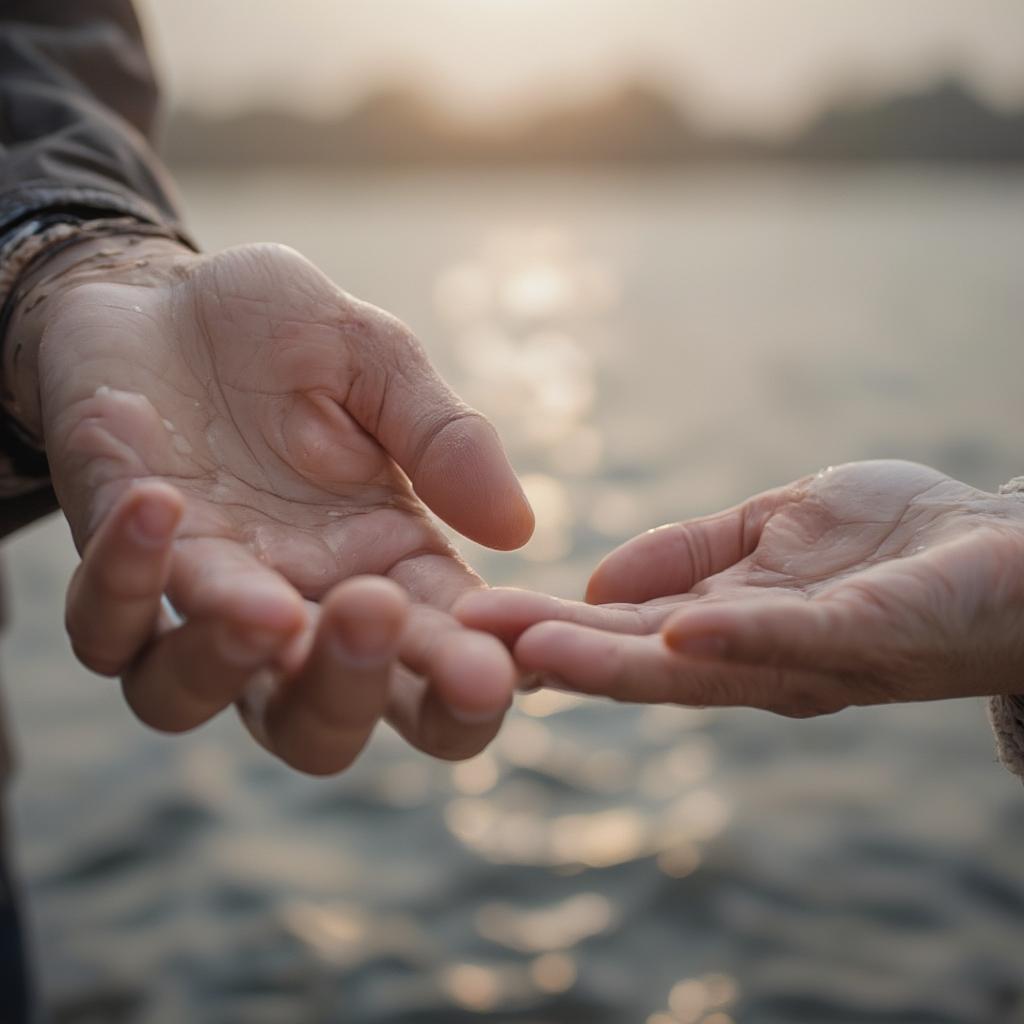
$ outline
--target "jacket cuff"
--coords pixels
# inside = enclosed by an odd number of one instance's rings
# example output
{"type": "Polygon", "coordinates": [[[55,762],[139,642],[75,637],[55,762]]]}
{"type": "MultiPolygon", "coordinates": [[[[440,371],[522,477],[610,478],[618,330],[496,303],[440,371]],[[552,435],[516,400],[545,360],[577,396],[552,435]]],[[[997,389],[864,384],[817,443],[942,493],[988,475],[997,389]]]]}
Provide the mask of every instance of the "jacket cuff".
{"type": "Polygon", "coordinates": [[[0,191],[0,237],[5,236],[23,222],[50,213],[60,211],[72,213],[84,219],[117,215],[134,217],[144,223],[165,228],[186,246],[198,252],[198,246],[181,224],[156,206],[133,193],[86,187],[70,187],[64,183],[39,180],[20,184],[16,187],[0,191]]]}

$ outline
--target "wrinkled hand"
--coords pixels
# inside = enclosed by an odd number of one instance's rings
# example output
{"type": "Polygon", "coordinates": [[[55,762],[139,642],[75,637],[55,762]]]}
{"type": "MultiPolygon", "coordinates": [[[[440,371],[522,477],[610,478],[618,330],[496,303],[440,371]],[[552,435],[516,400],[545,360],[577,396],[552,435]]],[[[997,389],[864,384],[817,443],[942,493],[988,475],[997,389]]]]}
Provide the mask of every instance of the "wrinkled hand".
{"type": "Polygon", "coordinates": [[[441,756],[470,756],[492,737],[511,698],[516,672],[507,652],[493,638],[463,627],[447,613],[456,596],[482,585],[432,522],[421,500],[458,531],[494,548],[518,547],[532,532],[532,515],[492,427],[449,392],[408,330],[392,317],[345,294],[298,254],[280,246],[249,246],[200,257],[171,242],[149,239],[110,255],[110,241],[41,282],[18,327],[29,372],[17,396],[24,420],[44,437],[55,488],[84,559],[69,590],[67,623],[76,653],[90,669],[122,677],[127,700],[142,720],[165,731],[190,729],[242,697],[243,716],[256,737],[290,764],[315,773],[339,770],[354,758],[383,714],[415,745],[441,756]],[[159,602],[164,591],[185,622],[176,629],[159,602]],[[35,357],[32,324],[46,325],[35,357]]]}
{"type": "Polygon", "coordinates": [[[1024,692],[1024,499],[984,493],[923,466],[895,460],[847,464],[758,496],[719,515],[663,527],[629,541],[606,558],[590,580],[587,605],[518,591],[479,592],[461,599],[455,612],[467,625],[490,630],[510,644],[522,668],[549,675],[568,688],[625,701],[672,702],[689,705],[747,705],[798,717],[834,712],[850,705],[1024,692]]]}

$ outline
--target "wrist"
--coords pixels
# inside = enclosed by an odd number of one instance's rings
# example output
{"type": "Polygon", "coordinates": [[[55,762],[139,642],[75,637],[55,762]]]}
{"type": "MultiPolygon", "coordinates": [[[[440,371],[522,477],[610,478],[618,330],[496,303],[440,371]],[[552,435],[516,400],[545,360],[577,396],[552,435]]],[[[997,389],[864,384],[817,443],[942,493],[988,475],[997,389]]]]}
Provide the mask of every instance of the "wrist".
{"type": "MultiPolygon", "coordinates": [[[[46,363],[39,358],[48,325],[55,311],[73,298],[74,289],[90,283],[115,283],[153,286],[164,283],[182,266],[194,259],[195,253],[177,240],[144,232],[143,226],[139,232],[100,236],[85,231],[34,262],[18,281],[3,339],[2,364],[6,411],[22,431],[41,449],[44,445],[44,432],[40,406],[40,376],[46,363]]],[[[61,339],[51,339],[58,348],[61,339]]]]}

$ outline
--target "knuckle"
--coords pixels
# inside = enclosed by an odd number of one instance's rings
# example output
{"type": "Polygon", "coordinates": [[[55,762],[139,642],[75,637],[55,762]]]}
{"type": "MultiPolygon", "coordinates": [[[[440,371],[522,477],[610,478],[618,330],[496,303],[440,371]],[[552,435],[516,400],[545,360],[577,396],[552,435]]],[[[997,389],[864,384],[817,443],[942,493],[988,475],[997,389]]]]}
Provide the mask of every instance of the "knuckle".
{"type": "Polygon", "coordinates": [[[449,408],[439,410],[434,420],[423,432],[411,456],[411,470],[414,475],[438,441],[444,436],[446,442],[455,448],[461,448],[467,428],[479,422],[486,422],[485,418],[477,411],[454,400],[449,408]],[[458,431],[463,431],[463,436],[458,435],[458,431]]]}
{"type": "Polygon", "coordinates": [[[375,318],[376,335],[378,339],[392,356],[404,364],[404,360],[410,357],[421,357],[423,353],[422,345],[410,327],[393,314],[381,310],[375,318]]]}
{"type": "Polygon", "coordinates": [[[344,337],[354,344],[361,344],[363,352],[389,370],[403,372],[412,372],[409,363],[412,359],[416,365],[426,362],[426,356],[422,346],[412,329],[397,317],[385,310],[351,296],[343,295],[339,311],[339,326],[344,337]]]}

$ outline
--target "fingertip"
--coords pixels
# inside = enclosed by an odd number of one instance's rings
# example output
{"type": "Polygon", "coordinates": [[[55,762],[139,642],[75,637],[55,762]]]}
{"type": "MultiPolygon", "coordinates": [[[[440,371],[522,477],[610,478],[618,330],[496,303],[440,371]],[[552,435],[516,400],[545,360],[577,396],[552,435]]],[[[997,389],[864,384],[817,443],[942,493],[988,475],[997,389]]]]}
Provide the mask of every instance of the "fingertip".
{"type": "Polygon", "coordinates": [[[454,717],[468,724],[479,724],[502,716],[512,703],[518,674],[509,653],[499,640],[489,634],[466,630],[451,639],[437,661],[436,692],[454,717]]]}
{"type": "Polygon", "coordinates": [[[608,585],[606,565],[607,555],[595,569],[588,580],[585,592],[585,601],[592,605],[611,603],[614,599],[610,594],[612,593],[608,585]]]}
{"type": "Polygon", "coordinates": [[[301,595],[282,580],[280,582],[269,575],[249,581],[246,586],[238,591],[231,608],[231,618],[240,628],[280,633],[290,637],[301,632],[306,625],[308,614],[301,595]]]}
{"type": "Polygon", "coordinates": [[[402,632],[407,621],[410,604],[406,591],[393,582],[382,577],[364,576],[350,579],[336,587],[324,602],[323,613],[348,657],[361,660],[384,661],[396,655],[402,632]]]}
{"type": "Polygon", "coordinates": [[[499,521],[488,536],[481,536],[479,542],[495,550],[504,551],[518,550],[528,543],[534,533],[536,524],[535,515],[524,493],[520,490],[519,494],[511,497],[505,507],[503,522],[499,521]]]}
{"type": "Polygon", "coordinates": [[[483,586],[466,592],[458,597],[450,609],[452,615],[465,624],[470,625],[476,622],[487,622],[493,620],[496,611],[509,602],[528,592],[519,588],[509,587],[487,587],[483,586]]]}
{"type": "Polygon", "coordinates": [[[460,597],[451,610],[454,617],[469,628],[490,633],[506,643],[512,643],[526,629],[539,620],[557,616],[559,603],[556,598],[517,588],[485,588],[472,591],[460,597]]]}
{"type": "Polygon", "coordinates": [[[157,547],[164,546],[172,540],[179,526],[184,513],[184,501],[177,489],[161,484],[152,484],[145,487],[136,488],[127,503],[127,523],[132,539],[144,546],[157,547]]]}
{"type": "Polygon", "coordinates": [[[451,526],[470,539],[495,550],[514,550],[525,544],[531,538],[535,524],[534,513],[497,434],[492,425],[480,415],[470,414],[457,418],[446,425],[431,442],[413,478],[414,487],[423,501],[451,526]]]}
{"type": "Polygon", "coordinates": [[[479,595],[489,593],[489,590],[478,590],[474,589],[459,596],[451,606],[450,612],[455,619],[463,624],[471,626],[477,617],[486,612],[487,602],[479,600],[479,595]]]}
{"type": "Polygon", "coordinates": [[[530,626],[520,635],[513,648],[513,656],[517,665],[528,672],[544,671],[549,667],[547,663],[551,642],[565,633],[568,625],[555,621],[544,621],[530,626]]]}
{"type": "Polygon", "coordinates": [[[642,534],[609,552],[598,562],[587,583],[586,600],[588,604],[610,604],[617,601],[636,602],[646,599],[649,595],[639,589],[637,579],[645,567],[641,562],[643,550],[636,544],[647,534],[642,534]]]}
{"type": "Polygon", "coordinates": [[[498,550],[515,550],[521,548],[532,538],[536,525],[536,517],[528,498],[506,456],[506,466],[512,482],[508,489],[509,493],[501,532],[495,539],[493,546],[498,550]]]}
{"type": "Polygon", "coordinates": [[[324,609],[333,608],[344,609],[347,614],[366,617],[381,616],[398,619],[404,617],[410,606],[409,595],[399,584],[383,576],[375,575],[358,575],[343,581],[330,592],[323,602],[324,609]]]}
{"type": "Polygon", "coordinates": [[[95,551],[126,543],[136,547],[151,548],[165,546],[174,537],[184,513],[184,499],[176,488],[158,481],[144,481],[132,485],[117,499],[113,506],[95,516],[90,532],[92,536],[86,547],[95,551]]]}

